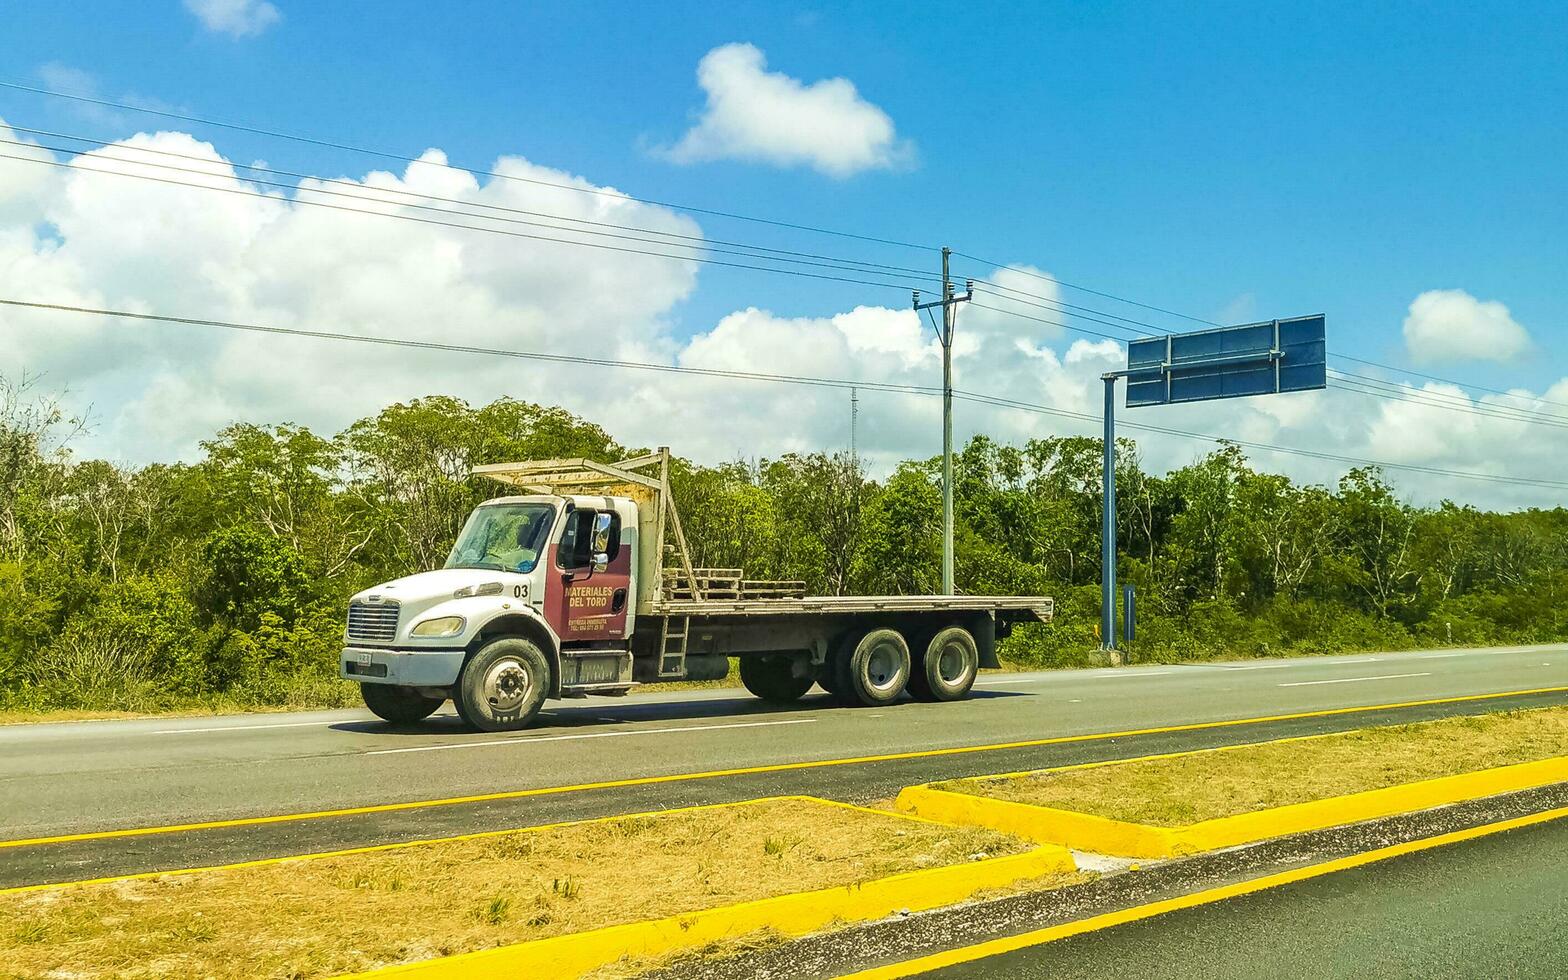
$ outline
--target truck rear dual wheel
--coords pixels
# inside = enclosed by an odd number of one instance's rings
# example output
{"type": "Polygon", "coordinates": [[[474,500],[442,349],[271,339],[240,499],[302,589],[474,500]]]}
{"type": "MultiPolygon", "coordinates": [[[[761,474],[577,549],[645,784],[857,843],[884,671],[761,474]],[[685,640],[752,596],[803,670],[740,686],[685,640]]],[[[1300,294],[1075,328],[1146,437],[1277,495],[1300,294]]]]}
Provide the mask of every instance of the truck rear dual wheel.
{"type": "Polygon", "coordinates": [[[482,731],[498,732],[522,729],[532,722],[539,712],[548,693],[551,672],[545,655],[532,640],[514,636],[495,639],[485,645],[467,661],[453,692],[453,699],[463,720],[482,731]]]}
{"type": "Polygon", "coordinates": [[[965,628],[956,626],[939,630],[916,655],[907,689],[916,700],[940,702],[961,700],[968,695],[977,677],[978,665],[978,650],[973,636],[965,628]]]}
{"type": "Polygon", "coordinates": [[[835,662],[838,675],[832,679],[834,693],[852,705],[879,706],[890,704],[898,698],[910,680],[911,660],[909,648],[903,637],[894,629],[871,630],[840,650],[835,662]]]}
{"type": "Polygon", "coordinates": [[[739,658],[739,672],[742,683],[749,692],[765,701],[777,704],[786,704],[796,702],[810,689],[814,682],[811,676],[794,676],[794,655],[746,655],[739,658]]]}
{"type": "Polygon", "coordinates": [[[367,708],[384,720],[395,723],[412,723],[425,719],[444,703],[445,698],[424,696],[418,689],[390,684],[360,683],[361,693],[367,708]]]}

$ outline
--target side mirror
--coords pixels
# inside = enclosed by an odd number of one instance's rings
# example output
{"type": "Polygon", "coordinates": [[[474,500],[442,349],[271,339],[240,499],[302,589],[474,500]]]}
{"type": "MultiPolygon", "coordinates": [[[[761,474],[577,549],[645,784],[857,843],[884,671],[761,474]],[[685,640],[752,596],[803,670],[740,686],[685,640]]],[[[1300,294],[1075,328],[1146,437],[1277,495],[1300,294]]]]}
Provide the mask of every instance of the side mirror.
{"type": "Polygon", "coordinates": [[[611,531],[613,526],[614,516],[611,512],[600,512],[594,515],[592,539],[592,551],[595,556],[607,553],[610,548],[611,531]]]}
{"type": "Polygon", "coordinates": [[[601,573],[605,571],[609,562],[609,558],[607,554],[603,552],[597,552],[593,555],[591,564],[592,570],[596,573],[601,573]]]}

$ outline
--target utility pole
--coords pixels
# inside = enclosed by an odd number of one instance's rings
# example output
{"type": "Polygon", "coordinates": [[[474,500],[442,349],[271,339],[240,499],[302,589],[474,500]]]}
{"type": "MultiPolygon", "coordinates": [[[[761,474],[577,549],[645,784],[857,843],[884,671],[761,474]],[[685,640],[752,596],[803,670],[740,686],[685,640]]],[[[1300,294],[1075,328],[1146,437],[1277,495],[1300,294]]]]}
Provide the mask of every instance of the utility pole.
{"type": "Polygon", "coordinates": [[[852,462],[858,475],[859,467],[857,440],[858,408],[858,388],[851,388],[851,394],[850,445],[852,462]]]}
{"type": "Polygon", "coordinates": [[[952,408],[953,396],[951,356],[957,304],[971,300],[973,295],[973,280],[966,281],[966,295],[955,296],[949,268],[951,248],[942,247],[942,296],[940,300],[921,304],[919,291],[914,292],[913,307],[917,312],[940,306],[943,313],[943,324],[938,330],[938,337],[943,349],[943,549],[942,587],[944,595],[955,594],[954,569],[954,517],[952,449],[952,408]]]}

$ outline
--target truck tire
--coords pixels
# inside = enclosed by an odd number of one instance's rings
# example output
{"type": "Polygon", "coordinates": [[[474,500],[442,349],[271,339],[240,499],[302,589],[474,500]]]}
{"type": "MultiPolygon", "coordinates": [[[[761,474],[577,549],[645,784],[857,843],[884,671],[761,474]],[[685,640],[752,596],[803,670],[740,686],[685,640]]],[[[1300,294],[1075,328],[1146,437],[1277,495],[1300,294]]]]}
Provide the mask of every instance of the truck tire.
{"type": "Polygon", "coordinates": [[[788,655],[754,655],[739,657],[739,672],[742,683],[749,692],[765,701],[776,704],[788,704],[797,701],[812,687],[814,680],[810,676],[798,677],[793,674],[793,657],[788,655]]]}
{"type": "Polygon", "coordinates": [[[447,699],[422,695],[416,688],[388,684],[360,683],[361,693],[365,704],[375,715],[389,722],[406,724],[421,721],[438,709],[447,699]]]}
{"type": "Polygon", "coordinates": [[[859,637],[852,647],[846,647],[839,658],[838,695],[850,704],[871,707],[890,704],[902,694],[910,678],[911,660],[908,645],[896,629],[873,629],[859,637]]]}
{"type": "Polygon", "coordinates": [[[524,637],[499,637],[486,644],[467,661],[454,689],[453,699],[462,718],[470,725],[483,731],[499,732],[522,729],[532,722],[539,712],[548,693],[550,670],[545,655],[533,641],[524,637]]]}
{"type": "Polygon", "coordinates": [[[938,631],[916,655],[908,687],[912,696],[920,701],[940,702],[961,700],[967,696],[976,680],[978,668],[978,648],[972,635],[964,627],[953,626],[938,631]]]}

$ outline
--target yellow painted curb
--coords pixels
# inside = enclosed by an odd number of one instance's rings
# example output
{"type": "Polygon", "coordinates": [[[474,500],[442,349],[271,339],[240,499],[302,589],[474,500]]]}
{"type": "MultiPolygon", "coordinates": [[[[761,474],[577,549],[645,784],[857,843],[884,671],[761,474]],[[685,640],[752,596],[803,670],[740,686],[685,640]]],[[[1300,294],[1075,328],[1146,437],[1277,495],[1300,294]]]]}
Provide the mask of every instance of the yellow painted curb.
{"type": "Polygon", "coordinates": [[[1443,777],[1210,820],[1182,827],[1164,827],[1114,820],[1074,811],[994,799],[921,785],[904,789],[896,800],[899,808],[928,819],[991,828],[1040,843],[1129,858],[1160,859],[1202,852],[1555,784],[1568,782],[1568,756],[1443,777]]]}
{"type": "Polygon", "coordinates": [[[528,977],[532,980],[574,977],[629,957],[654,957],[696,948],[763,929],[799,936],[835,923],[875,920],[903,911],[921,911],[960,903],[985,890],[1007,886],[1021,880],[1076,870],[1069,851],[1049,844],[1020,854],[903,874],[853,885],[787,895],[729,906],[373,970],[340,980],[363,978],[417,978],[421,980],[478,980],[504,976],[528,977]]]}
{"type": "Polygon", "coordinates": [[[1145,858],[1169,857],[1174,853],[1176,830],[1115,820],[1080,812],[1039,806],[938,789],[926,784],[903,789],[895,801],[898,808],[914,815],[941,822],[988,828],[1045,845],[1053,845],[1111,855],[1145,858]]]}

